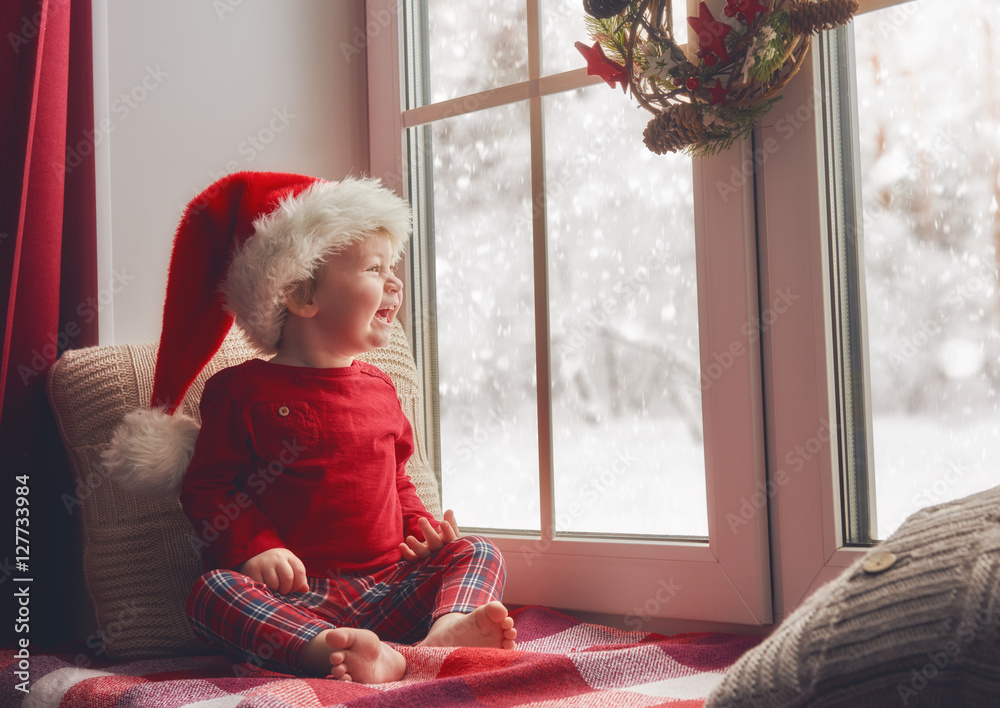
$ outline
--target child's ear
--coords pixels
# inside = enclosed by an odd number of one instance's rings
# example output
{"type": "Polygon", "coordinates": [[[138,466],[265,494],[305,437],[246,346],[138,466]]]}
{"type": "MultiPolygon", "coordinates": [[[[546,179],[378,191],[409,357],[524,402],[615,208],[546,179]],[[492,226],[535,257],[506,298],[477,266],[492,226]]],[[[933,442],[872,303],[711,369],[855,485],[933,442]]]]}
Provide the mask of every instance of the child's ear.
{"type": "Polygon", "coordinates": [[[310,318],[316,315],[318,308],[312,299],[304,303],[300,303],[293,297],[287,297],[285,301],[285,306],[289,313],[298,317],[306,318],[310,318]]]}

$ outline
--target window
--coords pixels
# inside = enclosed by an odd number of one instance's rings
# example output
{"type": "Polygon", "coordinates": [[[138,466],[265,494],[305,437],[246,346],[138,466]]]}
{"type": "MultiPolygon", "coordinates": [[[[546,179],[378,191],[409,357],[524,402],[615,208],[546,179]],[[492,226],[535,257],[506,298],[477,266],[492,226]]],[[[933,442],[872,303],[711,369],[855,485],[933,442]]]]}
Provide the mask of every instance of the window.
{"type": "MultiPolygon", "coordinates": [[[[421,237],[437,306],[422,319],[435,321],[432,347],[437,364],[438,432],[444,502],[472,527],[511,530],[540,530],[539,453],[551,460],[554,532],[703,538],[708,536],[703,467],[691,161],[686,157],[656,158],[638,140],[647,119],[626,101],[608,100],[608,87],[580,74],[540,88],[540,101],[497,97],[498,86],[522,85],[548,68],[527,63],[525,7],[507,2],[472,8],[432,2],[410,5],[413,51],[426,54],[412,70],[410,117],[411,194],[419,194],[421,237]],[[502,69],[481,79],[469,67],[490,66],[492,56],[502,69]],[[484,20],[483,32],[467,27],[478,18],[484,20]],[[498,486],[496,474],[502,468],[510,475],[498,486]],[[546,330],[548,347],[535,351],[546,330]]],[[[583,34],[582,15],[573,2],[571,12],[583,34]]],[[[570,37],[558,37],[566,47],[580,60],[570,37]]]]}
{"type": "Polygon", "coordinates": [[[973,7],[974,29],[943,45],[963,24],[944,1],[924,0],[918,3],[865,3],[852,25],[827,34],[814,47],[812,66],[790,85],[781,104],[764,120],[757,141],[774,141],[757,179],[762,293],[789,286],[803,297],[794,310],[774,325],[765,340],[764,367],[769,475],[783,474],[787,480],[772,500],[771,523],[776,615],[782,615],[857,557],[850,545],[868,545],[888,535],[911,511],[993,485],[988,465],[996,416],[991,390],[997,359],[988,355],[995,339],[995,273],[976,272],[976,264],[993,257],[994,247],[986,235],[995,230],[996,198],[985,195],[996,174],[997,157],[980,148],[972,160],[965,146],[940,150],[940,131],[959,129],[970,140],[981,131],[995,136],[998,122],[980,91],[996,78],[996,68],[973,53],[987,51],[977,36],[998,25],[998,8],[989,2],[973,7]],[[935,337],[920,327],[929,313],[943,313],[956,334],[935,337]],[[925,50],[927,43],[955,48],[931,62],[925,50]],[[960,88],[954,74],[968,71],[975,88],[960,88]],[[918,212],[938,209],[925,231],[918,212]],[[963,359],[953,352],[966,352],[965,378],[954,375],[963,359]],[[978,290],[975,299],[962,294],[970,285],[978,290]],[[947,114],[956,109],[965,113],[959,122],[947,114]]]}
{"type": "Polygon", "coordinates": [[[856,26],[817,37],[808,60],[752,137],[721,155],[696,161],[646,154],[638,138],[647,115],[585,72],[570,45],[587,37],[577,1],[533,0],[477,3],[472,11],[440,0],[369,0],[369,17],[391,17],[396,31],[383,32],[370,47],[369,87],[372,116],[372,170],[408,195],[418,219],[409,285],[415,306],[410,329],[429,391],[427,416],[446,504],[455,506],[461,524],[482,529],[498,541],[509,564],[511,601],[623,614],[767,624],[858,557],[852,546],[886,536],[910,509],[988,484],[986,463],[958,453],[989,450],[995,431],[996,310],[997,164],[995,98],[987,32],[1000,29],[997,9],[984,0],[977,13],[987,20],[978,56],[925,70],[916,61],[955,26],[942,0],[899,5],[881,0],[864,1],[856,26]],[[914,140],[918,110],[888,113],[903,102],[877,83],[875,49],[898,62],[893,74],[936,77],[910,98],[931,112],[945,94],[948,72],[968,70],[970,89],[955,81],[967,136],[940,164],[927,164],[929,146],[914,140]],[[935,340],[929,331],[904,376],[888,355],[918,338],[928,303],[956,300],[935,340]],[[941,471],[927,486],[900,487],[912,462],[889,454],[894,444],[911,455],[910,435],[937,443],[921,460],[941,471]],[[896,212],[920,206],[915,227],[896,212]],[[921,382],[908,393],[892,376],[921,382]]]}
{"type": "MultiPolygon", "coordinates": [[[[385,137],[399,145],[398,156],[373,157],[373,172],[394,180],[415,207],[416,230],[410,288],[416,308],[411,326],[430,395],[427,414],[446,505],[454,506],[461,525],[486,531],[501,545],[509,566],[508,600],[642,617],[666,616],[754,623],[770,622],[765,514],[750,501],[764,484],[757,338],[747,323],[757,322],[755,247],[743,213],[752,201],[752,184],[741,178],[724,196],[740,208],[720,209],[719,179],[728,183],[743,157],[738,152],[694,166],[688,157],[658,158],[645,150],[640,135],[650,115],[615,97],[600,79],[588,76],[572,42],[588,38],[577,2],[492,2],[466,6],[434,1],[369,4],[369,16],[392,15],[407,40],[396,47],[406,72],[394,78],[406,100],[397,125],[386,119],[385,137]],[[709,298],[708,280],[726,283],[726,292],[709,298]],[[740,523],[734,533],[725,514],[735,512],[740,523]],[[658,193],[637,208],[636,195],[658,193]],[[711,243],[707,233],[727,234],[711,243]]],[[[392,105],[391,77],[370,78],[369,87],[392,105]]]]}
{"type": "Polygon", "coordinates": [[[865,334],[867,361],[856,360],[848,373],[870,420],[854,438],[870,441],[870,450],[857,450],[860,467],[875,470],[846,477],[848,542],[862,542],[887,537],[907,516],[922,507],[965,496],[996,484],[994,461],[1000,451],[1000,314],[997,284],[998,247],[1000,243],[1000,81],[994,56],[1000,35],[1000,6],[981,0],[964,5],[961,13],[944,0],[922,0],[862,16],[825,56],[831,65],[854,66],[857,100],[843,101],[853,114],[842,118],[851,169],[844,170],[844,191],[854,206],[844,203],[846,229],[859,237],[843,240],[844,259],[858,263],[858,280],[850,290],[864,296],[865,308],[851,312],[848,329],[865,334]],[[943,55],[925,50],[931,45],[950,48],[943,55]]]}

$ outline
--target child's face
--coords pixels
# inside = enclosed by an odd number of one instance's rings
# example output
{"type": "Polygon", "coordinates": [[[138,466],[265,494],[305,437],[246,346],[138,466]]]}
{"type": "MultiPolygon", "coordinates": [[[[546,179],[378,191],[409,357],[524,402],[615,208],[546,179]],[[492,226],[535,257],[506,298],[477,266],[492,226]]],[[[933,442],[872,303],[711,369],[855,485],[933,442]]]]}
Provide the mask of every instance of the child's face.
{"type": "Polygon", "coordinates": [[[402,302],[403,284],[391,271],[392,251],[390,241],[379,232],[329,258],[320,270],[311,304],[316,309],[313,318],[326,354],[349,358],[388,344],[394,320],[402,302]]]}

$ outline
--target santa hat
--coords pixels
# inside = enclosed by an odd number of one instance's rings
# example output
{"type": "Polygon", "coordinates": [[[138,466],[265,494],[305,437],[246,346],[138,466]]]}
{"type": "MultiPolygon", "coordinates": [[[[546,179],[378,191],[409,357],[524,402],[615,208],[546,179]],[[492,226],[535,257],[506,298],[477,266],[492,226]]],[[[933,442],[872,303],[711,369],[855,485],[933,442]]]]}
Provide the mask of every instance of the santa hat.
{"type": "Polygon", "coordinates": [[[222,344],[235,319],[250,340],[265,356],[276,353],[286,312],[285,299],[294,286],[314,275],[325,258],[379,231],[388,237],[397,260],[410,234],[411,220],[409,205],[374,179],[348,178],[338,183],[295,174],[238,172],[218,180],[188,204],[176,233],[169,269],[161,335],[158,350],[150,409],[127,414],[103,459],[114,481],[138,496],[153,499],[177,493],[192,454],[199,427],[192,418],[176,411],[189,387],[222,344]]]}

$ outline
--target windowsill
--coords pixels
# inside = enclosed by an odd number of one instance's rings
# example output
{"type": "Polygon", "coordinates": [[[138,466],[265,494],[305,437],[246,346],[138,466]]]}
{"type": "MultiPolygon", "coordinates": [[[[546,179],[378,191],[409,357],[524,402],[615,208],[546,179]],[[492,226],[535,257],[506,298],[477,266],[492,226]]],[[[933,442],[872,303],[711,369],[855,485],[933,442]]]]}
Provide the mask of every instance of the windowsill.
{"type": "Polygon", "coordinates": [[[551,608],[582,621],[628,631],[644,631],[669,636],[684,633],[716,632],[747,635],[767,636],[775,629],[776,625],[753,625],[654,617],[643,620],[635,617],[625,617],[618,615],[551,608]]]}

